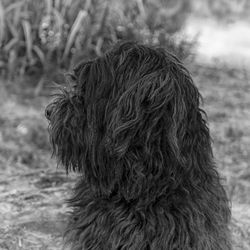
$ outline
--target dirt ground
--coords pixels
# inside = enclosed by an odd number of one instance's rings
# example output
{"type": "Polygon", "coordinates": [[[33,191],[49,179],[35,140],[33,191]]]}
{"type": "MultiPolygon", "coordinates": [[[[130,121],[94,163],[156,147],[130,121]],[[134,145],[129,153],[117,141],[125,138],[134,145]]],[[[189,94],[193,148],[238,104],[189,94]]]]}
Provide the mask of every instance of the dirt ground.
{"type": "MultiPolygon", "coordinates": [[[[44,250],[63,249],[62,237],[66,222],[66,218],[68,209],[65,200],[69,197],[76,178],[73,174],[67,176],[51,157],[50,149],[47,132],[47,123],[44,117],[44,108],[49,99],[45,96],[32,98],[27,93],[17,94],[2,87],[6,83],[0,80],[0,213],[0,249],[7,250],[44,250]]],[[[204,107],[207,112],[212,137],[214,141],[214,153],[219,170],[224,179],[226,188],[232,201],[232,221],[231,225],[234,250],[250,250],[250,244],[250,117],[250,73],[243,69],[237,70],[222,66],[213,67],[196,65],[190,69],[197,84],[204,98],[204,107]]]]}

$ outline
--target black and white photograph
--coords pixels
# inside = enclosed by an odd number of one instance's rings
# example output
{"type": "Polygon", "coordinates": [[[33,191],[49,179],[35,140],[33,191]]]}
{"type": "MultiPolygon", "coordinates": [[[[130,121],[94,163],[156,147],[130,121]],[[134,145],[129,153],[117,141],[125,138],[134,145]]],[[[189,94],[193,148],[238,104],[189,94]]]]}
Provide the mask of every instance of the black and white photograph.
{"type": "Polygon", "coordinates": [[[250,250],[250,0],[21,0],[0,0],[0,250],[250,250]]]}

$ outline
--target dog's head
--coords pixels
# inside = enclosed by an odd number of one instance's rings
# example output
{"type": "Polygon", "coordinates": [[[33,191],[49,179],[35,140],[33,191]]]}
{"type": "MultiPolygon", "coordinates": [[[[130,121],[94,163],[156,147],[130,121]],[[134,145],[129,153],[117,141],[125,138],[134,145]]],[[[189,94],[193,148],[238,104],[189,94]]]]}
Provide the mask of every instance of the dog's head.
{"type": "MultiPolygon", "coordinates": [[[[50,123],[49,129],[54,152],[58,159],[66,168],[81,172],[92,187],[104,195],[118,194],[129,200],[134,199],[145,193],[156,192],[161,193],[169,189],[175,189],[190,174],[199,175],[210,159],[211,150],[209,134],[205,121],[202,116],[203,111],[199,107],[200,96],[188,72],[179,60],[173,55],[161,49],[157,49],[131,42],[127,42],[116,46],[103,56],[91,61],[80,63],[75,69],[72,75],[75,83],[71,90],[63,90],[46,109],[46,115],[50,123]]],[[[201,175],[198,180],[203,181],[201,175]]]]}

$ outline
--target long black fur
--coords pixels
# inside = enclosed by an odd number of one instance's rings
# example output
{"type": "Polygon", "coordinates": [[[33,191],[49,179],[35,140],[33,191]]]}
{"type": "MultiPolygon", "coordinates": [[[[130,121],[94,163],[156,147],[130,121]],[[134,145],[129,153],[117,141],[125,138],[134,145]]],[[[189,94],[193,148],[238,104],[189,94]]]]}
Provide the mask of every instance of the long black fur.
{"type": "Polygon", "coordinates": [[[66,240],[73,250],[187,250],[231,250],[231,242],[228,226],[230,219],[229,203],[213,160],[209,131],[205,119],[205,112],[199,107],[200,95],[189,73],[180,61],[173,55],[161,49],[157,49],[131,42],[118,45],[101,57],[91,61],[81,63],[76,67],[72,75],[75,85],[69,90],[63,90],[45,110],[50,123],[49,129],[54,152],[60,163],[64,165],[67,171],[71,170],[81,172],[80,176],[69,204],[73,209],[66,235],[66,240]]]}

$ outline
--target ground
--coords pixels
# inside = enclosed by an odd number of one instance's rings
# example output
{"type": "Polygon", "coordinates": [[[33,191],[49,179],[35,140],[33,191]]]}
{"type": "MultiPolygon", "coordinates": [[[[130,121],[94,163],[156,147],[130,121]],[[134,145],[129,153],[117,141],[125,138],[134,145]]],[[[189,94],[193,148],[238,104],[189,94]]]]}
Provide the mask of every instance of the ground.
{"type": "MultiPolygon", "coordinates": [[[[62,235],[65,227],[68,208],[65,201],[69,197],[76,178],[73,174],[66,175],[61,167],[56,165],[55,160],[51,159],[51,155],[47,131],[47,123],[44,117],[44,108],[50,98],[43,96],[31,98],[32,94],[24,92],[22,86],[18,87],[19,92],[6,90],[4,80],[0,80],[0,198],[0,249],[8,250],[62,249],[62,235]]],[[[249,163],[250,155],[250,73],[243,69],[235,70],[222,65],[210,66],[196,65],[189,67],[194,79],[204,98],[204,108],[207,112],[213,143],[214,155],[225,186],[232,202],[232,221],[231,225],[234,250],[250,250],[250,167],[249,163]]]]}

